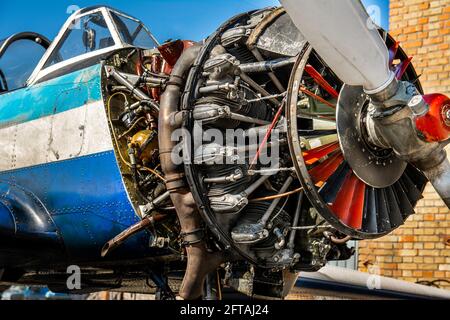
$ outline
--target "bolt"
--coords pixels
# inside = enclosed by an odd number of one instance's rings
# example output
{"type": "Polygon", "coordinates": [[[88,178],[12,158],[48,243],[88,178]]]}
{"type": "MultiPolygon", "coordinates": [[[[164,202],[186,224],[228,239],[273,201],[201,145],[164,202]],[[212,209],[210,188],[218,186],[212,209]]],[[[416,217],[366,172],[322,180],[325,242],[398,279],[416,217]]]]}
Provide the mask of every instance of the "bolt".
{"type": "Polygon", "coordinates": [[[428,106],[427,104],[421,95],[417,95],[413,97],[412,97],[408,103],[409,108],[413,111],[415,115],[421,115],[428,111],[428,106]]]}
{"type": "Polygon", "coordinates": [[[450,120],[450,108],[446,111],[446,115],[445,115],[447,120],[450,120]]]}

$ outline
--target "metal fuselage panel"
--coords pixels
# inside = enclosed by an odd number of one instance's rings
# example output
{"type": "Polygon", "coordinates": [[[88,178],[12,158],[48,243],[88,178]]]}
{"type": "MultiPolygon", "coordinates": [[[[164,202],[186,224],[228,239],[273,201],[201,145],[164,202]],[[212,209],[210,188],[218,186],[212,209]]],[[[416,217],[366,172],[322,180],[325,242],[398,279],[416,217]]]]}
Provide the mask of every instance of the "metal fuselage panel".
{"type": "MultiPolygon", "coordinates": [[[[139,220],[127,194],[114,152],[102,95],[101,65],[99,64],[42,83],[8,93],[0,96],[0,182],[7,185],[18,186],[40,201],[44,208],[40,214],[54,226],[63,252],[58,262],[63,263],[82,261],[101,261],[100,252],[103,245],[119,233],[139,220]]],[[[145,231],[128,241],[109,258],[113,260],[140,258],[157,254],[149,248],[149,236],[145,231]]],[[[0,243],[2,237],[15,237],[22,238],[21,229],[17,227],[17,210],[28,210],[26,205],[22,208],[0,210],[0,221],[12,221],[3,223],[6,227],[14,225],[14,230],[2,230],[0,225],[0,243]]],[[[0,201],[7,209],[9,188],[1,188],[0,201]]],[[[0,267],[6,267],[6,253],[12,249],[0,247],[0,267]]],[[[38,239],[41,234],[34,234],[38,239]]]]}

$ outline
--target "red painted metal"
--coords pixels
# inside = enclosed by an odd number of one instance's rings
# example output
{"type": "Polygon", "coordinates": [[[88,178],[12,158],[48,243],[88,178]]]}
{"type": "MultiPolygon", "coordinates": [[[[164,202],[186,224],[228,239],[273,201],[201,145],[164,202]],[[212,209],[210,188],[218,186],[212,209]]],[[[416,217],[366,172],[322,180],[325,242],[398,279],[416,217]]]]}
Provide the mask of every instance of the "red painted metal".
{"type": "Polygon", "coordinates": [[[250,165],[251,169],[257,162],[260,156],[262,151],[268,140],[280,117],[284,109],[284,104],[282,103],[273,120],[270,126],[267,131],[265,136],[259,147],[255,156],[250,165]]]}
{"type": "Polygon", "coordinates": [[[334,213],[342,222],[347,221],[350,213],[350,208],[352,201],[353,196],[356,185],[356,177],[352,171],[349,171],[346,176],[343,184],[336,197],[335,201],[329,206],[334,213]]]}
{"type": "Polygon", "coordinates": [[[167,63],[166,67],[164,72],[169,74],[183,52],[194,44],[194,41],[182,40],[178,40],[166,43],[157,48],[163,58],[167,63]]]}
{"type": "Polygon", "coordinates": [[[429,109],[427,113],[415,119],[416,128],[424,137],[426,141],[435,142],[444,141],[450,139],[450,119],[447,117],[450,112],[450,98],[442,94],[429,94],[422,97],[429,106],[429,109]]]}
{"type": "MultiPolygon", "coordinates": [[[[158,74],[160,73],[164,73],[164,60],[161,55],[159,55],[155,54],[148,58],[148,59],[145,64],[149,67],[151,72],[158,74]]],[[[161,88],[152,88],[151,90],[152,96],[156,101],[160,101],[161,93],[161,88]]]]}
{"type": "Polygon", "coordinates": [[[405,60],[404,60],[398,64],[395,68],[395,75],[398,80],[400,80],[403,76],[403,75],[410,64],[413,57],[409,57],[405,60]]]}
{"type": "Polygon", "coordinates": [[[314,67],[310,65],[306,65],[305,70],[314,80],[314,81],[330,94],[332,96],[337,99],[339,95],[338,93],[323,77],[314,67]]]}
{"type": "Polygon", "coordinates": [[[325,156],[339,149],[340,147],[338,142],[332,142],[334,143],[327,144],[320,147],[309,150],[303,152],[303,157],[306,164],[311,165],[313,164],[325,156]]]}
{"type": "Polygon", "coordinates": [[[342,187],[337,196],[335,202],[331,205],[331,209],[340,220],[347,225],[355,229],[360,229],[362,225],[362,220],[364,205],[365,189],[365,185],[353,172],[349,172],[346,177],[342,187]]]}
{"type": "MultiPolygon", "coordinates": [[[[163,74],[170,75],[172,71],[174,66],[183,52],[194,44],[194,42],[186,40],[177,40],[170,42],[166,43],[158,47],[158,53],[151,54],[150,56],[142,57],[138,60],[140,60],[136,66],[136,71],[138,75],[142,75],[144,71],[144,66],[152,72],[158,74],[163,74]]],[[[144,88],[154,100],[159,101],[161,96],[161,88],[153,88],[148,90],[144,88]]]]}
{"type": "Polygon", "coordinates": [[[343,156],[341,152],[334,155],[320,164],[314,167],[313,169],[309,170],[309,173],[315,183],[321,185],[328,180],[330,176],[334,173],[344,160],[343,156]]]}
{"type": "Polygon", "coordinates": [[[389,49],[389,66],[392,66],[397,52],[400,44],[400,42],[396,41],[395,41],[393,45],[389,49]]]}
{"type": "Polygon", "coordinates": [[[355,191],[353,196],[352,203],[350,210],[349,219],[345,223],[349,226],[353,228],[358,230],[362,228],[363,214],[365,199],[365,193],[366,185],[364,182],[357,178],[357,182],[355,187],[355,191]]]}

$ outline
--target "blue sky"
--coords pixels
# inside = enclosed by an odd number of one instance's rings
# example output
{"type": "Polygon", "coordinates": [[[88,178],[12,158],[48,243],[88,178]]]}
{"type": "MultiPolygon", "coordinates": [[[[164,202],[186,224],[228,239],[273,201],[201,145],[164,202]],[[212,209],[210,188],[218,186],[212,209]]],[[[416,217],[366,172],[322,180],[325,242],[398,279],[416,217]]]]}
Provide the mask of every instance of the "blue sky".
{"type": "MultiPolygon", "coordinates": [[[[68,9],[71,5],[83,7],[101,4],[112,6],[140,19],[150,28],[158,40],[162,41],[172,38],[199,40],[209,35],[224,21],[236,14],[253,9],[279,5],[278,0],[126,0],[40,0],[28,1],[0,0],[0,40],[14,33],[24,31],[34,31],[42,34],[52,39],[69,16],[68,9]]],[[[383,26],[388,25],[388,15],[387,11],[389,0],[362,0],[367,5],[375,4],[382,8],[381,17],[383,26]]]]}

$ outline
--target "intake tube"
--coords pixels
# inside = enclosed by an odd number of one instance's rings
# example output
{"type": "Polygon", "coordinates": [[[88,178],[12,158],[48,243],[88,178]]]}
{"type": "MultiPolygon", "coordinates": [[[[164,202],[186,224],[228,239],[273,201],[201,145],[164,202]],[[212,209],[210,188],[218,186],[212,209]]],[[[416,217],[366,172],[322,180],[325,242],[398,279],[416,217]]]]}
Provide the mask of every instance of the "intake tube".
{"type": "Polygon", "coordinates": [[[165,175],[166,185],[172,201],[175,206],[186,248],[187,264],[185,275],[179,293],[180,297],[187,300],[193,300],[202,297],[204,284],[207,275],[217,269],[222,261],[222,255],[208,252],[204,238],[204,232],[202,228],[202,220],[192,194],[184,179],[184,169],[172,161],[172,151],[178,142],[172,140],[172,133],[176,128],[172,127],[170,119],[178,112],[181,92],[185,84],[185,76],[197,57],[201,48],[201,44],[196,44],[185,51],[175,65],[165,90],[161,98],[159,118],[159,139],[161,167],[165,175]]]}

